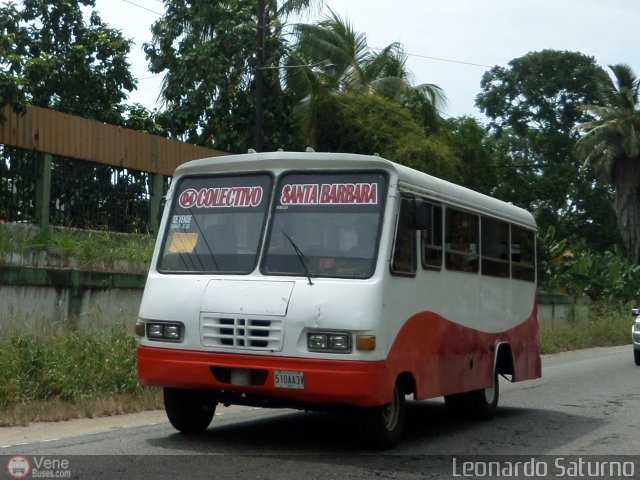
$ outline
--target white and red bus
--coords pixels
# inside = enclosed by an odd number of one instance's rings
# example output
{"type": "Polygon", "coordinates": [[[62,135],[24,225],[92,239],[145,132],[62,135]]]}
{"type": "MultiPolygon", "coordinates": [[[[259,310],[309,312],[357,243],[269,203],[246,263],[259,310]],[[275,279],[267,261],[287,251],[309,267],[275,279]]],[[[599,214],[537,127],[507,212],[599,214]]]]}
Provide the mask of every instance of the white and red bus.
{"type": "Polygon", "coordinates": [[[209,427],[217,404],[318,409],[340,406],[357,407],[370,438],[380,447],[391,447],[399,441],[404,423],[406,395],[418,400],[444,396],[447,405],[480,418],[490,418],[497,408],[499,375],[515,382],[541,376],[535,299],[536,285],[535,221],[528,211],[378,157],[348,154],[275,152],[203,159],[183,164],[175,171],[137,322],[139,380],[143,385],[164,387],[165,410],[172,425],[182,433],[199,432],[209,427]]]}

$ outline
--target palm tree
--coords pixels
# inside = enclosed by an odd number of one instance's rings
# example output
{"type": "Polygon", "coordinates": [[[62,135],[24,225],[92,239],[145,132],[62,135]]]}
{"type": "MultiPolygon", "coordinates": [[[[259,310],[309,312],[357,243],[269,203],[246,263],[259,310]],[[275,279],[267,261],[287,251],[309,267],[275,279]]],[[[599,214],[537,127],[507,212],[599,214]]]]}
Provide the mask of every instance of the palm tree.
{"type": "MultiPolygon", "coordinates": [[[[257,151],[262,151],[264,140],[264,114],[265,78],[264,71],[269,68],[265,64],[268,54],[279,58],[279,51],[274,56],[267,39],[277,38],[277,44],[284,47],[282,27],[282,21],[292,14],[299,14],[315,6],[321,7],[323,0],[285,0],[280,3],[276,0],[258,0],[256,12],[257,20],[257,39],[255,81],[255,99],[256,105],[254,146],[257,151]]],[[[277,75],[272,75],[269,82],[272,86],[277,84],[277,75]]]]}
{"type": "Polygon", "coordinates": [[[410,109],[420,124],[426,129],[435,129],[439,118],[437,108],[446,101],[443,91],[437,85],[425,84],[414,86],[406,65],[406,56],[399,43],[393,43],[376,52],[367,45],[366,36],[354,30],[351,24],[330,10],[330,15],[315,24],[297,24],[295,31],[298,40],[286,64],[286,84],[297,100],[297,111],[303,122],[303,128],[313,145],[318,126],[316,120],[317,108],[324,102],[339,102],[340,93],[378,94],[393,100],[410,109]],[[331,64],[332,73],[322,68],[327,62],[331,64]]]}
{"type": "MultiPolygon", "coordinates": [[[[292,134],[281,125],[289,115],[289,101],[281,92],[280,78],[270,66],[279,64],[288,49],[288,37],[285,31],[286,20],[292,15],[317,10],[324,0],[259,0],[252,2],[241,0],[194,0],[187,2],[180,0],[163,0],[166,13],[152,25],[153,39],[144,47],[149,59],[151,72],[165,73],[161,93],[164,106],[163,118],[171,133],[187,141],[235,152],[245,151],[250,145],[260,148],[263,138],[263,108],[267,110],[266,127],[267,134],[294,141],[299,137],[298,132],[292,134]],[[255,112],[256,137],[252,140],[252,111],[255,112]]],[[[281,146],[270,144],[270,148],[281,146]]]]}
{"type": "Polygon", "coordinates": [[[635,252],[635,258],[637,263],[640,243],[640,81],[628,65],[618,64],[609,67],[614,76],[603,86],[602,105],[586,105],[582,109],[594,116],[595,120],[580,124],[576,128],[586,133],[578,141],[576,147],[585,164],[590,164],[603,180],[611,185],[615,190],[614,207],[621,236],[626,248],[635,252]]]}

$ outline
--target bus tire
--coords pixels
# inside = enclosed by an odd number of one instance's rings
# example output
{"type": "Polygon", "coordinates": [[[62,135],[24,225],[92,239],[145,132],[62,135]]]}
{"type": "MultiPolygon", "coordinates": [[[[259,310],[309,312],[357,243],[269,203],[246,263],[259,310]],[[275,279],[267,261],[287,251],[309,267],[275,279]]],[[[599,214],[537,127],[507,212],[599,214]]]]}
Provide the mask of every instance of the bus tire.
{"type": "Polygon", "coordinates": [[[174,388],[165,387],[163,392],[165,411],[168,418],[172,426],[183,434],[192,434],[204,432],[210,424],[214,415],[217,403],[211,394],[205,391],[174,388]]]}
{"type": "Polygon", "coordinates": [[[374,448],[384,450],[395,447],[400,441],[404,429],[405,415],[405,397],[404,390],[398,381],[394,388],[392,400],[389,404],[381,406],[367,408],[363,409],[361,419],[364,432],[367,436],[368,443],[374,448]]]}
{"type": "Polygon", "coordinates": [[[494,417],[497,410],[499,398],[499,381],[497,373],[494,372],[492,388],[482,389],[470,392],[471,398],[470,410],[474,418],[481,420],[488,420],[494,417]]]}
{"type": "Polygon", "coordinates": [[[463,393],[445,396],[445,403],[448,408],[459,414],[478,420],[488,420],[494,417],[497,410],[499,398],[499,386],[498,375],[494,371],[492,387],[472,391],[463,393]]]}

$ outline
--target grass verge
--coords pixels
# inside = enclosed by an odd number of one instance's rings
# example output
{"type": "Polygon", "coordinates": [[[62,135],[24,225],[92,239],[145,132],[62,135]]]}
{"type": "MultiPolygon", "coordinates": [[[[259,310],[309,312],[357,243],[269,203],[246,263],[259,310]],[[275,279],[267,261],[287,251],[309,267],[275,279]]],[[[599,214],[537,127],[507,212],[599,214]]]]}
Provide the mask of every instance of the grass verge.
{"type": "Polygon", "coordinates": [[[145,389],[138,384],[136,376],[136,339],[124,325],[117,325],[107,332],[66,331],[61,328],[38,333],[20,333],[15,329],[3,332],[0,348],[0,370],[3,374],[3,380],[0,384],[0,426],[23,425],[33,421],[51,421],[82,417],[89,417],[147,410],[162,407],[160,389],[145,389]]]}
{"type": "Polygon", "coordinates": [[[79,418],[91,418],[109,416],[130,413],[134,413],[163,408],[162,391],[157,388],[149,388],[136,393],[112,395],[101,398],[90,397],[69,401],[58,398],[47,400],[25,400],[19,403],[12,404],[0,410],[0,427],[23,426],[33,422],[64,421],[79,418]]]}
{"type": "Polygon", "coordinates": [[[32,225],[8,224],[0,225],[0,259],[23,258],[28,265],[35,263],[51,263],[53,267],[100,271],[127,271],[146,272],[153,252],[155,238],[147,234],[128,234],[111,232],[104,230],[88,230],[59,227],[41,229],[32,225]]]}
{"type": "MultiPolygon", "coordinates": [[[[123,325],[119,325],[106,332],[86,332],[49,329],[38,334],[3,332],[0,341],[0,370],[3,374],[3,380],[0,384],[0,426],[24,425],[36,421],[55,421],[75,418],[104,416],[162,408],[162,397],[160,389],[148,389],[140,387],[136,378],[135,336],[123,325]]],[[[590,319],[561,324],[541,324],[540,329],[541,352],[547,354],[592,347],[622,345],[630,342],[631,317],[627,308],[597,305],[592,307],[590,319]]]]}

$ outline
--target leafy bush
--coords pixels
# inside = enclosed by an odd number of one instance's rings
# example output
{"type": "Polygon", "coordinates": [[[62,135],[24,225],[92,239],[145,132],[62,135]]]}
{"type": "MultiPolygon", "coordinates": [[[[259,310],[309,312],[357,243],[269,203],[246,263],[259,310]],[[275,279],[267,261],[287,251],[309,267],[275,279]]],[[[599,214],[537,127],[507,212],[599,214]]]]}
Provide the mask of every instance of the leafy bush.
{"type": "Polygon", "coordinates": [[[640,267],[619,247],[615,247],[613,251],[599,252],[569,248],[567,239],[558,240],[555,236],[555,229],[551,226],[548,231],[538,236],[538,267],[540,289],[552,293],[562,293],[574,295],[587,295],[593,300],[610,302],[620,302],[637,301],[640,297],[640,267]]]}

